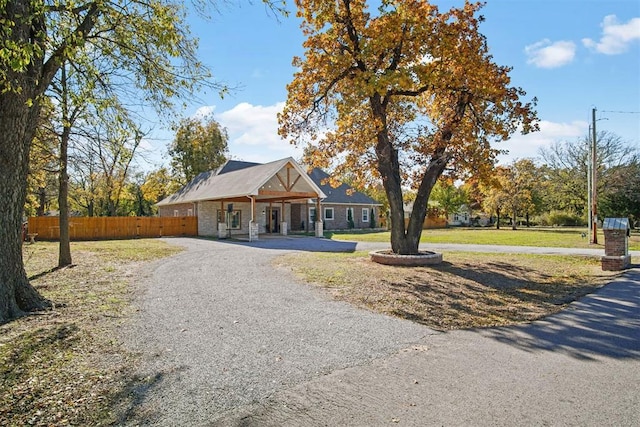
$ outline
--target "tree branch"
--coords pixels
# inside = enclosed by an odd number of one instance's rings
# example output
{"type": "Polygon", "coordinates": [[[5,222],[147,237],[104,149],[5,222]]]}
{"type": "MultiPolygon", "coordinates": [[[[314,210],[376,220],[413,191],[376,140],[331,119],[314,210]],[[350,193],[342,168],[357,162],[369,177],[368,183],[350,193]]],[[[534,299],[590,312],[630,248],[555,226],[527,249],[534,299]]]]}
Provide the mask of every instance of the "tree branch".
{"type": "Polygon", "coordinates": [[[42,74],[38,83],[38,94],[43,93],[49,85],[65,59],[67,49],[72,48],[76,48],[82,45],[86,39],[89,33],[95,25],[97,16],[99,12],[98,4],[94,2],[88,5],[86,14],[82,22],[73,32],[71,37],[63,41],[53,52],[43,66],[42,74]]]}

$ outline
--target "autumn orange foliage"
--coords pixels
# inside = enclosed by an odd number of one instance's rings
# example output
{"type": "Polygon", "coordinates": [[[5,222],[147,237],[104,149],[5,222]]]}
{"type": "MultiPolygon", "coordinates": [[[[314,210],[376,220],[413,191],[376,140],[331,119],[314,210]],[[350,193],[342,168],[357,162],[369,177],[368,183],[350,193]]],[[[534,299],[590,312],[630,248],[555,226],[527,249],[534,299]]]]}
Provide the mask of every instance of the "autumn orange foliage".
{"type": "Polygon", "coordinates": [[[443,173],[458,177],[488,173],[499,151],[492,147],[491,142],[506,139],[516,131],[529,132],[537,129],[535,98],[527,104],[519,99],[526,94],[522,89],[510,86],[509,67],[496,65],[488,51],[486,39],[479,31],[481,3],[467,3],[462,7],[440,12],[436,6],[421,0],[384,0],[376,11],[370,12],[365,0],[296,0],[302,31],[306,37],[304,58],[294,58],[293,63],[299,70],[289,85],[286,105],[279,117],[279,133],[297,144],[310,144],[305,153],[310,164],[335,170],[337,174],[349,170],[360,183],[381,181],[389,201],[391,224],[391,244],[394,252],[404,254],[416,253],[430,193],[436,181],[443,173]],[[402,194],[407,187],[415,191],[417,195],[407,226],[404,221],[402,194]]]}

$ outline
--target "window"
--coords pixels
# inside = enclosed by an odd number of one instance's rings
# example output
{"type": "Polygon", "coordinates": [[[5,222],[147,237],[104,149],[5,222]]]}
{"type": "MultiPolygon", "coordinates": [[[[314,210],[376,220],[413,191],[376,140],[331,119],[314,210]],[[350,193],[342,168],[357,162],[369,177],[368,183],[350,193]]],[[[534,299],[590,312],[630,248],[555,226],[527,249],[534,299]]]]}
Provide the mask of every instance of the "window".
{"type": "Polygon", "coordinates": [[[179,217],[179,210],[174,210],[173,212],[173,216],[175,217],[179,217]]]}
{"type": "Polygon", "coordinates": [[[349,221],[349,219],[353,220],[355,219],[354,212],[353,208],[350,208],[350,207],[346,209],[346,220],[349,221]]]}
{"type": "Polygon", "coordinates": [[[369,222],[369,209],[367,208],[363,208],[362,211],[362,221],[365,222],[369,222]]]}
{"type": "Polygon", "coordinates": [[[188,209],[187,212],[187,216],[193,216],[193,209],[188,209]]]}
{"type": "Polygon", "coordinates": [[[241,210],[234,210],[229,213],[225,210],[217,210],[217,217],[218,223],[226,223],[229,229],[241,229],[241,210]],[[227,220],[227,212],[228,214],[228,223],[227,220]]]}
{"type": "Polygon", "coordinates": [[[317,221],[316,212],[316,208],[314,207],[310,207],[309,210],[309,222],[312,223],[316,222],[317,221]]]}
{"type": "Polygon", "coordinates": [[[324,219],[327,220],[333,220],[334,218],[334,208],[330,207],[326,207],[325,209],[324,207],[324,219]]]}

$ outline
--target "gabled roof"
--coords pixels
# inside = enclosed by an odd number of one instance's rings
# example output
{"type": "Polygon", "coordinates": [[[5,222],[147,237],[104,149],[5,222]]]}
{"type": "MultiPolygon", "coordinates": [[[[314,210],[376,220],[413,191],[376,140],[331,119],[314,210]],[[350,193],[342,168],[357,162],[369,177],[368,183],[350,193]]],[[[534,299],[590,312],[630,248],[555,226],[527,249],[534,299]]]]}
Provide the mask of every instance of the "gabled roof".
{"type": "Polygon", "coordinates": [[[223,164],[219,173],[220,174],[248,168],[251,167],[261,165],[260,163],[249,162],[233,160],[227,160],[224,165],[223,164]]]}
{"type": "Polygon", "coordinates": [[[324,193],[295,161],[291,157],[264,164],[242,162],[230,160],[217,169],[201,173],[177,192],[157,203],[157,207],[182,203],[189,203],[206,200],[214,200],[229,199],[241,197],[258,196],[263,193],[263,187],[269,183],[283,168],[293,168],[304,182],[306,187],[321,198],[325,197],[324,193]]]}
{"type": "Polygon", "coordinates": [[[314,168],[309,175],[315,183],[324,193],[326,197],[322,202],[324,203],[349,204],[381,205],[380,203],[363,193],[356,191],[348,185],[343,183],[334,189],[328,182],[330,175],[318,168],[314,168]]]}

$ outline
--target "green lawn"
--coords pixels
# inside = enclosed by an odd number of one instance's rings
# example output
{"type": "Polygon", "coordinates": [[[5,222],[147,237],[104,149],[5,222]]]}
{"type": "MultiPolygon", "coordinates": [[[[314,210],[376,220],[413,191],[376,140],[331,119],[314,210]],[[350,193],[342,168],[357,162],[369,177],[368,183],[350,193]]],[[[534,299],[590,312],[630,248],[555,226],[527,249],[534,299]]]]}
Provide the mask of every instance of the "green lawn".
{"type": "MultiPolygon", "coordinates": [[[[600,230],[598,236],[598,245],[590,245],[588,236],[582,237],[583,233],[587,234],[588,230],[584,228],[521,228],[514,230],[505,227],[498,230],[494,228],[449,228],[445,229],[435,229],[423,230],[421,243],[442,243],[526,246],[588,248],[604,248],[604,236],[600,230]]],[[[390,232],[336,232],[326,231],[325,235],[335,240],[346,240],[372,242],[390,242],[390,232]]],[[[629,250],[640,250],[640,234],[632,233],[629,245],[629,250]]]]}

